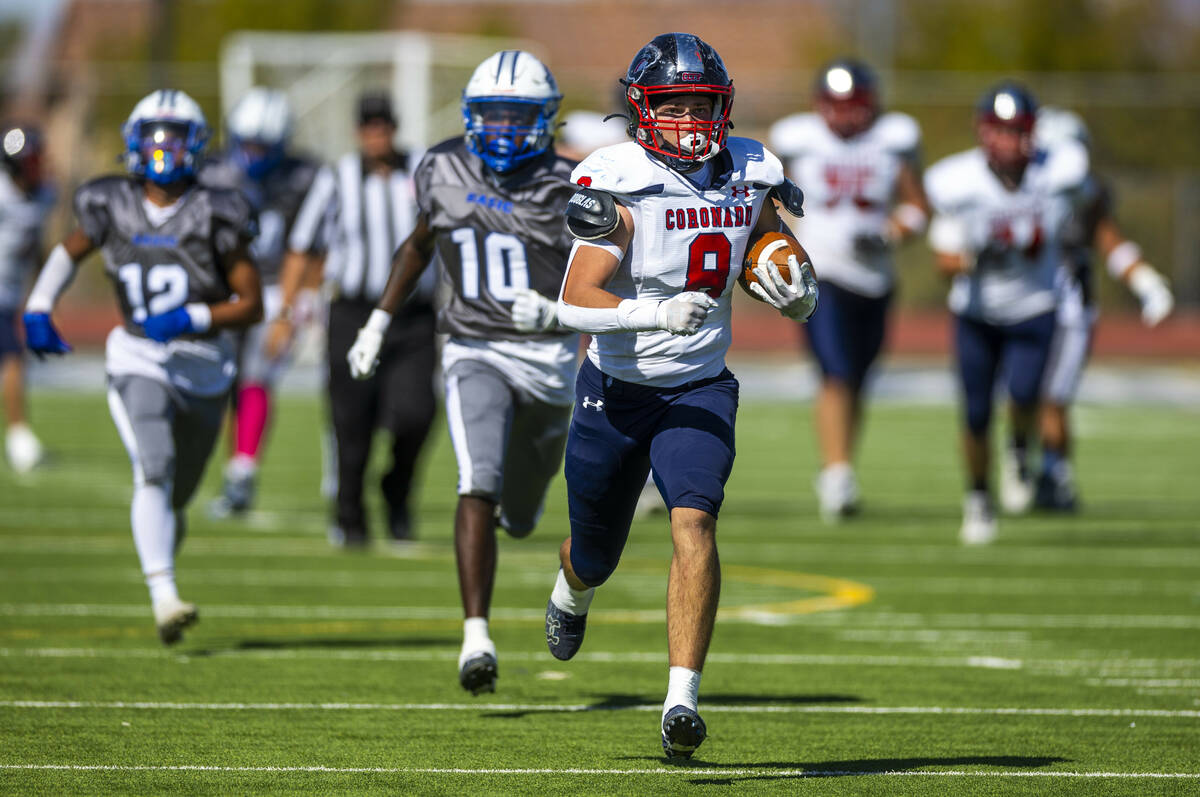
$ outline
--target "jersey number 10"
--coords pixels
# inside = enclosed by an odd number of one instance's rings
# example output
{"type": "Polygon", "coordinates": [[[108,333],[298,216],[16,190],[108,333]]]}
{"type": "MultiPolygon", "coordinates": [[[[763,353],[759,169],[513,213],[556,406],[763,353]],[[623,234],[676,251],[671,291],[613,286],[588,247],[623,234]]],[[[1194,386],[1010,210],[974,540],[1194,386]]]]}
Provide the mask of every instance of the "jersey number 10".
{"type": "MultiPolygon", "coordinates": [[[[483,266],[487,292],[498,302],[512,302],[516,297],[516,291],[529,288],[528,266],[524,244],[518,237],[506,233],[490,232],[483,238],[483,266]]],[[[470,227],[455,229],[450,235],[451,240],[458,245],[461,265],[461,291],[463,299],[479,299],[481,287],[481,265],[476,230],[470,227]]]]}

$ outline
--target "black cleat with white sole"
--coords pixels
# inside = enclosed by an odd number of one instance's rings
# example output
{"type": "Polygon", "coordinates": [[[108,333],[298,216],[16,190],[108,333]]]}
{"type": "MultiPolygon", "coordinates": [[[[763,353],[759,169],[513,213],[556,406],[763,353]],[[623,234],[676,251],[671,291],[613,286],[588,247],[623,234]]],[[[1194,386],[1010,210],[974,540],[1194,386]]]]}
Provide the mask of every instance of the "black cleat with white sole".
{"type": "Polygon", "coordinates": [[[697,712],[681,704],[670,709],[663,718],[662,729],[662,744],[664,752],[670,758],[689,759],[707,736],[706,725],[697,712]]]}

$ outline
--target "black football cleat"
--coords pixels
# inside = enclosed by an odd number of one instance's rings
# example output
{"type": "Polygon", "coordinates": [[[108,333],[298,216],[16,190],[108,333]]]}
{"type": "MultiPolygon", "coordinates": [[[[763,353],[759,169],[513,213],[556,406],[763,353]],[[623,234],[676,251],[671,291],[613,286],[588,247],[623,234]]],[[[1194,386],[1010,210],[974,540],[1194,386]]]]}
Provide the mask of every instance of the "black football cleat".
{"type": "Polygon", "coordinates": [[[585,631],[587,614],[577,615],[561,610],[550,600],[547,605],[546,614],[546,641],[551,654],[559,660],[569,660],[577,653],[582,644],[585,631]]]}
{"type": "Polygon", "coordinates": [[[669,758],[689,759],[707,736],[706,725],[696,711],[681,705],[677,705],[670,709],[664,717],[662,725],[662,744],[664,752],[669,758]]]}
{"type": "Polygon", "coordinates": [[[459,678],[461,686],[473,695],[478,695],[484,693],[493,693],[495,689],[495,683],[498,677],[498,666],[496,658],[491,654],[486,652],[482,652],[473,656],[463,663],[460,669],[459,678]]]}

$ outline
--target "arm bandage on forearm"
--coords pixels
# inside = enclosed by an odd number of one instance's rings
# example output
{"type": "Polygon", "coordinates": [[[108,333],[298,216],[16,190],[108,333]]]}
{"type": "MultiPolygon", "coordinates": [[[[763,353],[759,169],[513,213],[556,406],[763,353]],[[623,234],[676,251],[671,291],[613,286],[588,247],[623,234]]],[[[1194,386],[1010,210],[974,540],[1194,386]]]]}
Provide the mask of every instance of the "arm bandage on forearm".
{"type": "Polygon", "coordinates": [[[658,316],[660,301],[653,299],[624,299],[614,308],[589,308],[568,304],[560,299],[558,303],[558,320],[560,325],[567,328],[591,334],[605,334],[628,331],[649,331],[659,329],[658,316]]]}
{"type": "Polygon", "coordinates": [[[32,313],[51,313],[60,296],[73,280],[77,270],[77,265],[72,259],[63,245],[59,244],[51,252],[27,300],[25,310],[32,313]]]}
{"type": "Polygon", "coordinates": [[[1112,249],[1107,257],[1107,267],[1111,276],[1119,280],[1125,279],[1133,267],[1142,260],[1142,252],[1139,245],[1132,241],[1125,241],[1112,249]]]}

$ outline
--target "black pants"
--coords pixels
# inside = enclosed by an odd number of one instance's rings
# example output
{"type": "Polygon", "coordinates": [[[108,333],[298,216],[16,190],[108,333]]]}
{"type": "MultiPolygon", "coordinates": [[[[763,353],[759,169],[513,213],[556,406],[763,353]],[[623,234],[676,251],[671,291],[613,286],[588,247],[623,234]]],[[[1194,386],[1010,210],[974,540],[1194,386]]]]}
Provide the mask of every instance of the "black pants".
{"type": "Polygon", "coordinates": [[[329,402],[337,448],[338,487],[334,519],[349,544],[366,541],[367,521],[363,498],[363,483],[375,428],[383,428],[391,434],[392,465],[380,482],[389,513],[389,531],[394,538],[407,537],[410,523],[408,504],[416,463],[435,414],[433,379],[436,356],[434,311],[427,305],[411,306],[396,315],[385,336],[377,371],[369,380],[359,381],[351,377],[346,357],[360,327],[364,325],[374,306],[364,301],[336,300],[330,305],[328,330],[329,402]]]}

